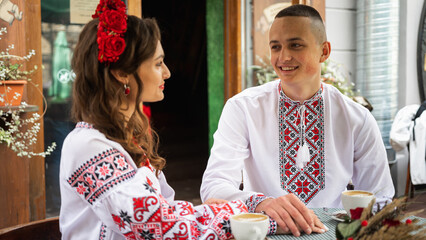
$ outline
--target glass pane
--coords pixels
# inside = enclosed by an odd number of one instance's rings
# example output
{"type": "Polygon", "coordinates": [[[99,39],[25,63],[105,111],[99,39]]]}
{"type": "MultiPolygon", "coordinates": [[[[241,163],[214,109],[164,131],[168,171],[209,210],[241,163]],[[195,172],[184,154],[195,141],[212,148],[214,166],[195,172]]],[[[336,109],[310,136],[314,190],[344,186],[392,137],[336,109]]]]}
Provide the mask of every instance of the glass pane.
{"type": "Polygon", "coordinates": [[[365,0],[358,2],[357,11],[357,65],[356,82],[361,94],[367,98],[373,106],[372,114],[376,119],[382,134],[383,139],[386,146],[390,148],[389,138],[389,134],[393,119],[398,109],[398,60],[399,24],[399,0],[385,0],[377,1],[365,0]]]}
{"type": "Polygon", "coordinates": [[[67,134],[75,127],[70,118],[71,98],[71,93],[74,75],[71,69],[71,59],[74,48],[83,25],[71,25],[69,22],[69,0],[42,0],[42,59],[44,68],[43,71],[43,92],[47,102],[47,110],[44,116],[44,128],[45,144],[56,142],[57,146],[56,150],[50,155],[45,158],[46,204],[46,217],[59,216],[60,202],[59,177],[59,169],[62,144],[67,134]]]}
{"type": "Polygon", "coordinates": [[[270,63],[269,52],[268,34],[270,26],[271,25],[276,14],[282,9],[291,5],[291,0],[267,0],[263,1],[243,1],[245,5],[245,16],[244,27],[245,35],[243,39],[244,43],[243,56],[246,70],[243,75],[244,82],[242,83],[243,89],[261,84],[275,79],[276,75],[270,63]]]}

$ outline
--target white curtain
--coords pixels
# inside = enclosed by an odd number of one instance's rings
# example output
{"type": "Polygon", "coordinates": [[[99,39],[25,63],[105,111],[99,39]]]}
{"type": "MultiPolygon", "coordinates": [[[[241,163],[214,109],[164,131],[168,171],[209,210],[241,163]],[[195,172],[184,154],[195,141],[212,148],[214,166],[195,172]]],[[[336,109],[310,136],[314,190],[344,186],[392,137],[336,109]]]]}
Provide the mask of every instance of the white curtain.
{"type": "Polygon", "coordinates": [[[389,139],[389,134],[393,119],[398,109],[398,91],[397,87],[398,77],[399,15],[399,0],[358,0],[357,5],[356,58],[356,86],[360,90],[360,94],[368,99],[374,108],[372,112],[377,121],[381,131],[385,145],[390,148],[389,139]]]}

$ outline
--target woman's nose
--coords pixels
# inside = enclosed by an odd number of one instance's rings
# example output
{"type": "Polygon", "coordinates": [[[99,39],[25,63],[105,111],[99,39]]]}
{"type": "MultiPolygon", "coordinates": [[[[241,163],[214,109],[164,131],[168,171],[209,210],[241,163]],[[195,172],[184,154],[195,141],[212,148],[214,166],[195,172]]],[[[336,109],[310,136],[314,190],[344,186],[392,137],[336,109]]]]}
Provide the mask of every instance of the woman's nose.
{"type": "Polygon", "coordinates": [[[171,77],[171,73],[166,64],[164,64],[163,77],[165,79],[169,79],[171,77]]]}

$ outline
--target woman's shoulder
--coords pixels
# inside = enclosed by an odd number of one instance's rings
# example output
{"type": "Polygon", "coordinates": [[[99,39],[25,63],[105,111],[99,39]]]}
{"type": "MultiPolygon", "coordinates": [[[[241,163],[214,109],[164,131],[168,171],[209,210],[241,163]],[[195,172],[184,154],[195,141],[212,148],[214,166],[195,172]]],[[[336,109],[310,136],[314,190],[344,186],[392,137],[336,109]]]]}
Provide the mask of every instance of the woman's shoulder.
{"type": "Polygon", "coordinates": [[[106,138],[106,136],[94,128],[90,125],[82,124],[78,123],[75,129],[72,130],[65,139],[62,147],[61,160],[61,165],[65,166],[68,168],[73,169],[87,162],[96,161],[109,156],[121,155],[127,159],[130,157],[120,144],[106,138]]]}
{"type": "Polygon", "coordinates": [[[63,146],[63,150],[71,149],[74,151],[77,149],[91,148],[100,143],[105,142],[108,140],[105,135],[100,132],[93,127],[94,126],[84,122],[78,122],[76,126],[67,136],[64,141],[63,146]]]}

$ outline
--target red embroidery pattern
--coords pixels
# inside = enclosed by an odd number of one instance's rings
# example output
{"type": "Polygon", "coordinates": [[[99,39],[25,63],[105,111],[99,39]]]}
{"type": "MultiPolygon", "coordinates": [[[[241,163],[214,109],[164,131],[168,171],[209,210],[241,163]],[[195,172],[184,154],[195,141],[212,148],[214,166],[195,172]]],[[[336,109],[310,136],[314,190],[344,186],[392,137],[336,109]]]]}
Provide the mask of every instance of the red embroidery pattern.
{"type": "Polygon", "coordinates": [[[99,236],[99,240],[105,240],[106,238],[106,232],[107,226],[104,224],[102,224],[100,229],[99,236]]]}
{"type": "MultiPolygon", "coordinates": [[[[269,197],[264,196],[266,195],[260,194],[254,194],[248,198],[245,203],[247,207],[249,212],[255,212],[256,207],[263,201],[269,197]]],[[[276,232],[277,228],[277,224],[275,220],[270,217],[270,227],[268,233],[268,235],[274,235],[276,232]]]]}
{"type": "Polygon", "coordinates": [[[182,216],[192,215],[194,214],[194,210],[192,205],[189,202],[181,201],[177,203],[177,208],[178,206],[180,210],[179,215],[182,216]]]}
{"type": "Polygon", "coordinates": [[[299,111],[301,104],[288,98],[280,89],[279,112],[279,127],[280,167],[281,187],[288,192],[293,193],[306,204],[309,203],[318,192],[324,188],[325,181],[324,136],[324,115],[323,117],[324,107],[322,93],[322,88],[309,100],[305,101],[305,122],[301,124],[301,117],[299,111]],[[307,165],[300,170],[296,166],[295,158],[301,142],[299,138],[302,124],[305,125],[304,143],[308,146],[311,158],[307,165]]]}
{"type": "Polygon", "coordinates": [[[177,202],[177,210],[171,207],[161,195],[152,195],[133,199],[133,214],[125,211],[121,210],[118,215],[112,214],[112,217],[115,223],[127,239],[163,239],[167,240],[184,239],[198,239],[201,235],[208,236],[204,239],[228,239],[232,237],[229,220],[229,216],[235,213],[247,212],[245,205],[240,201],[232,202],[225,204],[207,206],[207,205],[198,206],[199,211],[187,202],[177,202]],[[200,227],[195,217],[201,215],[210,220],[200,227]],[[186,212],[182,215],[180,211],[186,212]]]}
{"type": "Polygon", "coordinates": [[[188,227],[187,224],[183,223],[180,223],[179,226],[179,232],[177,233],[173,233],[174,237],[172,238],[166,238],[166,240],[185,240],[189,239],[188,227]]]}
{"type": "Polygon", "coordinates": [[[133,177],[137,171],[128,163],[123,154],[122,154],[116,149],[111,149],[103,152],[88,161],[81,166],[69,177],[68,182],[71,186],[91,204],[92,204],[104,193],[116,185],[133,177]]]}
{"type": "Polygon", "coordinates": [[[94,128],[93,125],[85,122],[79,122],[76,124],[76,128],[81,128],[92,129],[94,128]]]}
{"type": "Polygon", "coordinates": [[[265,195],[261,194],[254,194],[247,199],[245,203],[247,207],[249,212],[255,212],[255,210],[258,204],[259,204],[267,198],[265,195]]]}
{"type": "Polygon", "coordinates": [[[219,236],[219,239],[228,239],[232,237],[231,229],[230,226],[230,222],[229,217],[233,214],[227,211],[220,211],[213,219],[210,224],[210,228],[205,229],[203,232],[205,234],[213,230],[214,233],[218,236],[219,236]]]}

